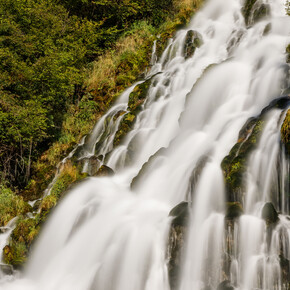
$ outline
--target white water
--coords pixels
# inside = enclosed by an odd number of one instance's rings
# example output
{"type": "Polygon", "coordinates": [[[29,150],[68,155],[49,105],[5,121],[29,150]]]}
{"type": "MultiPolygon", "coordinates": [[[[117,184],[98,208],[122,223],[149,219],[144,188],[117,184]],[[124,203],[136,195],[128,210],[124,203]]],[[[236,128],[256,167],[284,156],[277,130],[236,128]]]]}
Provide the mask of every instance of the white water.
{"type": "MultiPolygon", "coordinates": [[[[280,215],[280,222],[271,235],[272,241],[268,247],[266,226],[258,210],[269,199],[270,177],[275,168],[279,145],[279,130],[276,113],[269,118],[263,134],[257,150],[266,153],[264,157],[253,152],[253,164],[249,163],[249,174],[245,205],[246,212],[229,232],[234,242],[229,273],[224,272],[222,261],[226,249],[224,217],[225,189],[220,164],[237,140],[239,131],[249,117],[255,116],[276,97],[281,93],[285,79],[285,48],[290,40],[290,20],[285,15],[282,0],[270,1],[271,16],[246,29],[241,11],[242,0],[210,0],[202,10],[195,16],[186,30],[179,31],[174,39],[170,41],[160,60],[152,59],[151,75],[162,72],[154,77],[141,113],[137,116],[136,124],[123,143],[112,151],[107,160],[101,160],[116,171],[115,176],[108,178],[91,178],[71,191],[51,216],[34,249],[22,277],[17,277],[9,282],[2,280],[1,289],[94,290],[169,290],[166,255],[170,221],[167,213],[178,203],[185,200],[192,201],[190,228],[180,279],[179,290],[215,288],[224,280],[228,280],[238,289],[288,289],[282,283],[278,257],[282,246],[285,258],[289,259],[290,224],[286,216],[289,212],[289,204],[279,202],[279,207],[284,215],[280,215]],[[191,58],[184,60],[183,49],[186,33],[190,29],[196,30],[202,35],[204,43],[191,58]],[[167,148],[152,161],[134,192],[130,190],[130,183],[150,156],[163,147],[167,148]],[[191,175],[201,159],[206,156],[206,162],[196,183],[191,185],[191,175]],[[262,181],[258,196],[254,196],[257,181],[262,181]],[[263,35],[264,28],[271,22],[271,30],[268,35],[263,35]]],[[[95,154],[95,147],[105,130],[106,119],[110,133],[105,139],[97,154],[106,155],[112,148],[113,137],[121,120],[121,116],[110,122],[119,111],[126,111],[128,96],[134,87],[130,87],[122,96],[119,102],[102,118],[84,144],[80,158],[87,158],[95,154]]],[[[282,169],[287,172],[288,161],[282,158],[282,169]]],[[[287,188],[282,195],[286,201],[287,188]]]]}

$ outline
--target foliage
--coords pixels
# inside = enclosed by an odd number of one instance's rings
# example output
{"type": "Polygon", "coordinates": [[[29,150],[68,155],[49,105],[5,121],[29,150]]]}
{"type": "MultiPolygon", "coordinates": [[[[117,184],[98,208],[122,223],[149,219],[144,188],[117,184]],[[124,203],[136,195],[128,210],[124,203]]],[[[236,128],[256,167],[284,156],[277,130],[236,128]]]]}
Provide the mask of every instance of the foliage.
{"type": "Polygon", "coordinates": [[[102,32],[99,23],[68,16],[67,11],[61,5],[57,5],[51,0],[38,1],[34,0],[22,1],[0,0],[1,27],[0,32],[0,149],[0,172],[2,172],[2,178],[7,178],[13,185],[22,187],[29,180],[32,161],[46,148],[52,140],[58,138],[62,123],[64,114],[69,104],[76,102],[82,95],[81,88],[84,77],[84,65],[103,50],[98,46],[102,32]]]}
{"type": "Polygon", "coordinates": [[[5,262],[12,265],[17,267],[22,265],[26,261],[29,250],[32,244],[35,240],[39,233],[41,226],[46,220],[48,216],[51,211],[56,205],[59,199],[63,197],[66,190],[74,183],[86,177],[86,175],[79,173],[76,167],[69,162],[67,162],[58,178],[52,188],[49,195],[44,198],[43,199],[38,207],[39,209],[38,213],[32,218],[27,218],[23,215],[19,217],[17,224],[15,228],[12,233],[9,243],[4,249],[4,258],[5,262]]]}
{"type": "Polygon", "coordinates": [[[227,191],[227,201],[232,202],[242,202],[243,198],[242,193],[243,195],[244,182],[244,174],[246,167],[247,160],[250,153],[256,146],[264,125],[264,122],[261,115],[259,118],[250,118],[241,131],[238,142],[234,146],[231,150],[228,156],[225,157],[222,162],[221,165],[224,174],[227,191]]]}
{"type": "Polygon", "coordinates": [[[287,153],[290,154],[290,109],[288,110],[281,128],[281,138],[283,143],[284,143],[287,153]]]}
{"type": "Polygon", "coordinates": [[[30,206],[25,202],[24,202],[22,197],[17,195],[3,185],[0,185],[0,226],[5,226],[7,223],[9,221],[14,217],[21,214],[25,214],[26,212],[30,211],[30,206]]]}

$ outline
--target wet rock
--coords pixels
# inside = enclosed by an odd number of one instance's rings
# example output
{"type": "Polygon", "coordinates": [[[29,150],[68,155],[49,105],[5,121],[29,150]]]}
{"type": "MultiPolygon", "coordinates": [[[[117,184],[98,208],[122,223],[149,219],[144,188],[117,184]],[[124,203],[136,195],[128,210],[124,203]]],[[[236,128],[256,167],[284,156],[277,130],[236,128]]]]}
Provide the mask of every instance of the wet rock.
{"type": "Polygon", "coordinates": [[[169,281],[171,290],[177,289],[178,285],[180,269],[182,262],[181,258],[184,250],[185,242],[187,231],[187,225],[189,217],[189,207],[188,202],[182,202],[176,206],[170,211],[169,216],[172,216],[173,218],[171,225],[169,236],[168,249],[168,269],[169,281]]]}
{"type": "Polygon", "coordinates": [[[278,214],[274,206],[271,202],[269,202],[265,204],[262,210],[262,218],[266,221],[267,225],[275,224],[279,219],[278,214]]]}
{"type": "Polygon", "coordinates": [[[231,150],[228,156],[225,157],[222,162],[221,165],[224,174],[227,194],[226,198],[228,202],[238,202],[242,203],[243,201],[244,185],[244,175],[246,167],[247,158],[252,151],[256,146],[261,134],[263,128],[264,122],[261,117],[257,118],[249,119],[242,129],[240,133],[240,137],[238,141],[231,150]]]}
{"type": "Polygon", "coordinates": [[[102,165],[95,175],[95,176],[104,177],[109,176],[113,176],[115,174],[113,170],[109,167],[105,165],[102,165]]]}
{"type": "Polygon", "coordinates": [[[228,219],[234,219],[238,218],[244,213],[243,208],[241,204],[242,203],[236,202],[228,202],[227,205],[226,215],[225,218],[228,219]]]}
{"type": "Polygon", "coordinates": [[[282,96],[278,98],[277,98],[270,102],[270,104],[261,111],[261,114],[265,114],[266,113],[272,109],[274,108],[284,110],[282,109],[286,109],[290,104],[290,96],[284,95],[286,96],[282,96]]]}
{"type": "Polygon", "coordinates": [[[230,281],[226,280],[225,280],[219,284],[217,288],[217,290],[234,290],[234,288],[235,287],[231,286],[230,281]]]}
{"type": "Polygon", "coordinates": [[[101,162],[98,156],[92,156],[88,158],[83,158],[77,161],[77,168],[78,172],[82,173],[84,169],[85,165],[86,166],[85,171],[89,176],[94,176],[97,172],[101,166],[101,162]]]}
{"type": "Polygon", "coordinates": [[[181,202],[176,206],[169,212],[169,216],[170,216],[174,217],[172,221],[172,226],[186,226],[188,222],[189,212],[189,206],[188,202],[181,202]]]}
{"type": "Polygon", "coordinates": [[[255,0],[246,0],[244,6],[242,10],[242,12],[244,16],[246,25],[252,25],[254,24],[263,18],[269,15],[270,13],[270,7],[269,5],[262,2],[263,1],[255,0]]]}
{"type": "Polygon", "coordinates": [[[268,23],[265,27],[264,31],[263,32],[263,36],[264,36],[268,35],[272,28],[272,27],[271,23],[268,23]]]}
{"type": "Polygon", "coordinates": [[[281,128],[281,140],[285,147],[286,152],[289,156],[290,154],[290,109],[288,110],[282,125],[281,128]]]}
{"type": "Polygon", "coordinates": [[[90,176],[92,176],[96,175],[101,165],[101,162],[97,156],[91,156],[88,160],[88,167],[87,171],[90,176]]]}
{"type": "Polygon", "coordinates": [[[253,24],[259,21],[263,18],[270,15],[270,5],[264,3],[256,2],[253,7],[253,10],[251,19],[249,24],[253,24]]]}
{"type": "Polygon", "coordinates": [[[282,280],[285,281],[290,281],[290,261],[283,256],[284,255],[279,255],[281,271],[282,271],[282,280]]]}
{"type": "Polygon", "coordinates": [[[13,267],[10,265],[0,264],[0,272],[1,272],[6,275],[12,275],[13,273],[13,267]]]}
{"type": "Polygon", "coordinates": [[[198,32],[193,30],[189,30],[186,35],[185,39],[184,50],[184,55],[185,59],[192,57],[195,52],[196,48],[198,48],[203,44],[203,40],[201,34],[198,32]]]}

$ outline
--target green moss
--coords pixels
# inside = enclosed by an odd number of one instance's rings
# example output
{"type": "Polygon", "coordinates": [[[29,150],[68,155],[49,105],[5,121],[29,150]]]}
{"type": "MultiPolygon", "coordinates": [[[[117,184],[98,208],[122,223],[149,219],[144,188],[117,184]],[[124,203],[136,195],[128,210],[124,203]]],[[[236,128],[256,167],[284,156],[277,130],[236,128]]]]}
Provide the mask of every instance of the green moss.
{"type": "Polygon", "coordinates": [[[5,225],[13,218],[21,214],[25,214],[31,210],[31,208],[28,203],[25,202],[21,196],[17,195],[14,193],[9,189],[2,185],[0,185],[0,226],[4,226],[5,225]]]}
{"type": "Polygon", "coordinates": [[[226,215],[225,218],[228,219],[234,219],[240,217],[243,213],[243,208],[241,204],[242,203],[236,202],[228,202],[227,205],[226,215]]]}
{"type": "Polygon", "coordinates": [[[249,23],[249,19],[251,12],[252,9],[254,4],[255,4],[257,0],[246,0],[244,6],[242,10],[243,16],[244,14],[245,21],[248,26],[249,23]]]}
{"type": "Polygon", "coordinates": [[[281,128],[281,139],[285,147],[287,153],[290,154],[290,109],[288,110],[281,128]]]}
{"type": "Polygon", "coordinates": [[[5,263],[12,265],[17,268],[24,264],[27,258],[27,249],[26,245],[22,242],[16,243],[14,242],[9,245],[5,246],[3,250],[4,258],[5,263]]]}
{"type": "Polygon", "coordinates": [[[132,92],[129,97],[128,108],[131,112],[135,111],[140,109],[140,107],[143,103],[145,99],[149,88],[151,83],[151,79],[153,78],[150,78],[150,79],[136,86],[132,92]]]}
{"type": "Polygon", "coordinates": [[[23,216],[20,216],[17,222],[16,226],[11,235],[9,244],[3,249],[4,261],[8,264],[15,266],[13,267],[18,267],[22,266],[25,262],[31,245],[35,238],[38,234],[40,229],[40,221],[39,215],[35,218],[31,218],[27,219],[23,216]]]}
{"type": "Polygon", "coordinates": [[[256,146],[262,131],[264,122],[261,117],[260,119],[251,119],[245,124],[240,133],[238,142],[234,145],[229,154],[229,155],[224,158],[221,164],[222,169],[224,174],[227,192],[227,201],[237,201],[242,202],[242,197],[241,195],[244,190],[244,175],[246,168],[246,163],[249,155],[256,146]]]}

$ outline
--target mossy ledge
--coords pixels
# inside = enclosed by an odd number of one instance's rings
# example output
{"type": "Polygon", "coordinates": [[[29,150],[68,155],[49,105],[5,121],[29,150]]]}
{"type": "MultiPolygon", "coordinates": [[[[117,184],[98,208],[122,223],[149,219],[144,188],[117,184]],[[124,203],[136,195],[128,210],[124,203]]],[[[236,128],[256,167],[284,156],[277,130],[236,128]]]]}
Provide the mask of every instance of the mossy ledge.
{"type": "MultiPolygon", "coordinates": [[[[264,118],[267,113],[274,108],[284,110],[289,106],[290,100],[289,96],[283,96],[273,100],[269,105],[264,108],[259,116],[250,118],[245,124],[239,133],[238,141],[233,147],[228,155],[223,160],[221,164],[225,180],[226,188],[226,200],[229,202],[238,202],[243,204],[245,187],[244,180],[244,175],[249,154],[254,150],[258,142],[265,123],[264,118]]],[[[281,129],[282,139],[288,145],[287,132],[288,124],[286,119],[281,129]]]]}
{"type": "Polygon", "coordinates": [[[281,139],[283,144],[284,144],[286,152],[288,155],[289,157],[290,153],[290,109],[288,109],[288,110],[285,117],[284,121],[281,128],[281,139]]]}
{"type": "Polygon", "coordinates": [[[11,235],[8,245],[3,250],[4,261],[16,268],[21,268],[25,262],[29,253],[30,248],[38,235],[42,225],[46,220],[49,214],[57,204],[60,199],[63,198],[68,189],[69,189],[78,182],[85,178],[88,175],[79,173],[75,165],[68,161],[63,166],[62,171],[51,189],[49,195],[36,202],[34,209],[37,211],[31,213],[34,217],[29,217],[22,212],[17,221],[16,226],[11,235]]]}

